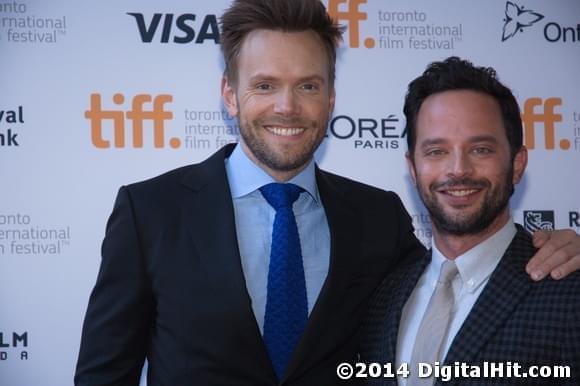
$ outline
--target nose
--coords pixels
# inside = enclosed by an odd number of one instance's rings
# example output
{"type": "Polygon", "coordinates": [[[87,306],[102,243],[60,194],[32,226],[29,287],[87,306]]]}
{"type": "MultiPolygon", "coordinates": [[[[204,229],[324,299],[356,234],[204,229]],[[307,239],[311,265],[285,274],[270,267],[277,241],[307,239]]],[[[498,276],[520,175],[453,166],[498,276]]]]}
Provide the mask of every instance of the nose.
{"type": "Polygon", "coordinates": [[[458,151],[451,157],[449,165],[449,169],[448,174],[454,177],[464,177],[470,175],[473,171],[473,166],[472,161],[469,156],[470,155],[463,153],[465,152],[458,151]]]}
{"type": "Polygon", "coordinates": [[[274,112],[279,115],[286,116],[298,115],[300,112],[300,105],[297,99],[298,97],[291,88],[283,88],[276,94],[275,99],[274,112]]]}

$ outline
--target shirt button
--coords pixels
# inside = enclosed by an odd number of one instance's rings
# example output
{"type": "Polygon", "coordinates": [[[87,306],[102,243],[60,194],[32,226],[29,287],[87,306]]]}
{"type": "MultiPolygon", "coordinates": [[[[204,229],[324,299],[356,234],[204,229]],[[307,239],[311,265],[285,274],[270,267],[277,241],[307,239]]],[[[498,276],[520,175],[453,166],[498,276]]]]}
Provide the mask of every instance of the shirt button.
{"type": "Polygon", "coordinates": [[[467,284],[469,287],[473,287],[475,284],[473,279],[469,279],[467,282],[467,284]]]}

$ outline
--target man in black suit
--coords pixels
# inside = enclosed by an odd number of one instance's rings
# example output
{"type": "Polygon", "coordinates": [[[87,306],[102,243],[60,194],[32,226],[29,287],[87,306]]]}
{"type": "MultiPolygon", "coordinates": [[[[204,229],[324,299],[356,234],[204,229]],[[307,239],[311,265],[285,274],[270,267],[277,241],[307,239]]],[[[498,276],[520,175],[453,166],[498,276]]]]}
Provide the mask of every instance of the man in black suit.
{"type": "MultiPolygon", "coordinates": [[[[465,385],[538,384],[578,385],[580,381],[580,275],[577,271],[559,282],[549,279],[534,283],[524,272],[524,266],[536,250],[528,233],[511,219],[508,202],[515,186],[520,180],[527,165],[527,151],[522,142],[522,126],[518,104],[511,91],[498,81],[494,69],[479,67],[455,57],[432,63],[422,75],[410,83],[404,109],[407,120],[409,170],[420,196],[431,216],[433,232],[433,247],[421,260],[407,262],[387,276],[371,300],[368,316],[363,324],[361,355],[364,362],[391,363],[393,374],[398,370],[398,384],[415,386],[434,383],[433,377],[427,378],[437,367],[446,371],[460,369],[457,373],[434,373],[437,383],[465,385]],[[536,377],[541,365],[547,378],[536,377]],[[569,377],[559,378],[554,372],[560,370],[569,377]]],[[[369,385],[396,385],[396,378],[369,378],[369,385]]]]}
{"type": "MultiPolygon", "coordinates": [[[[145,357],[149,364],[147,377],[149,385],[320,385],[345,384],[336,377],[336,364],[355,358],[358,330],[366,301],[381,279],[399,260],[416,258],[425,252],[413,234],[412,221],[396,195],[317,169],[312,157],[323,138],[334,104],[334,63],[340,32],[318,0],[235,0],[222,17],[222,46],[226,67],[222,84],[223,101],[230,114],[239,120],[241,137],[239,146],[227,146],[202,163],[181,168],[153,179],[121,188],[103,241],[101,269],[87,309],[75,381],[76,386],[117,385],[137,385],[145,357]],[[267,309],[278,299],[270,296],[271,253],[274,245],[277,211],[272,208],[262,188],[275,182],[293,184],[301,188],[293,209],[301,250],[301,293],[305,293],[299,305],[308,318],[295,340],[288,343],[291,350],[284,363],[273,366],[271,356],[277,354],[265,337],[266,323],[274,315],[267,309]]],[[[573,239],[573,250],[577,249],[578,239],[562,233],[558,241],[549,240],[556,247],[573,239]]],[[[297,284],[288,279],[284,285],[297,284]]]]}

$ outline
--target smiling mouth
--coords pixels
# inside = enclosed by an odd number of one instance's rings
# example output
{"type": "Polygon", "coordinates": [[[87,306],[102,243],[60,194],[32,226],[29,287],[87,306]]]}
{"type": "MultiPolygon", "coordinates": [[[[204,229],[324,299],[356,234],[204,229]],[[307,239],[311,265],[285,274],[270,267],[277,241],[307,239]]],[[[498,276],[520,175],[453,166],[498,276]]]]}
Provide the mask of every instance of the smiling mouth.
{"type": "Polygon", "coordinates": [[[444,190],[439,192],[442,193],[450,195],[454,197],[464,197],[470,195],[479,191],[479,189],[466,189],[462,190],[444,190]]]}
{"type": "Polygon", "coordinates": [[[293,136],[298,135],[305,131],[305,128],[299,127],[291,127],[293,128],[285,127],[279,127],[265,126],[266,130],[271,133],[278,136],[293,136]]]}

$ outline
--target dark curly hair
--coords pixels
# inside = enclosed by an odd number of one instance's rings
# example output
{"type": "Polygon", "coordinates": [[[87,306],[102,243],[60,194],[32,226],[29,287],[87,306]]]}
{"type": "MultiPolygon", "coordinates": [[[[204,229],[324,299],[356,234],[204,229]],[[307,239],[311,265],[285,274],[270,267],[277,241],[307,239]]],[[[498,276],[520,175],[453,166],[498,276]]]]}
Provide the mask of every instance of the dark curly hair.
{"type": "Polygon", "coordinates": [[[412,158],[416,142],[416,123],[418,114],[422,104],[429,95],[451,90],[471,90],[487,94],[496,100],[501,111],[504,125],[511,152],[512,159],[521,148],[523,140],[523,130],[519,106],[512,92],[498,80],[495,69],[488,67],[477,67],[467,60],[452,56],[443,61],[430,63],[423,74],[409,84],[404,106],[404,112],[406,119],[405,131],[407,136],[408,151],[412,158]]]}

